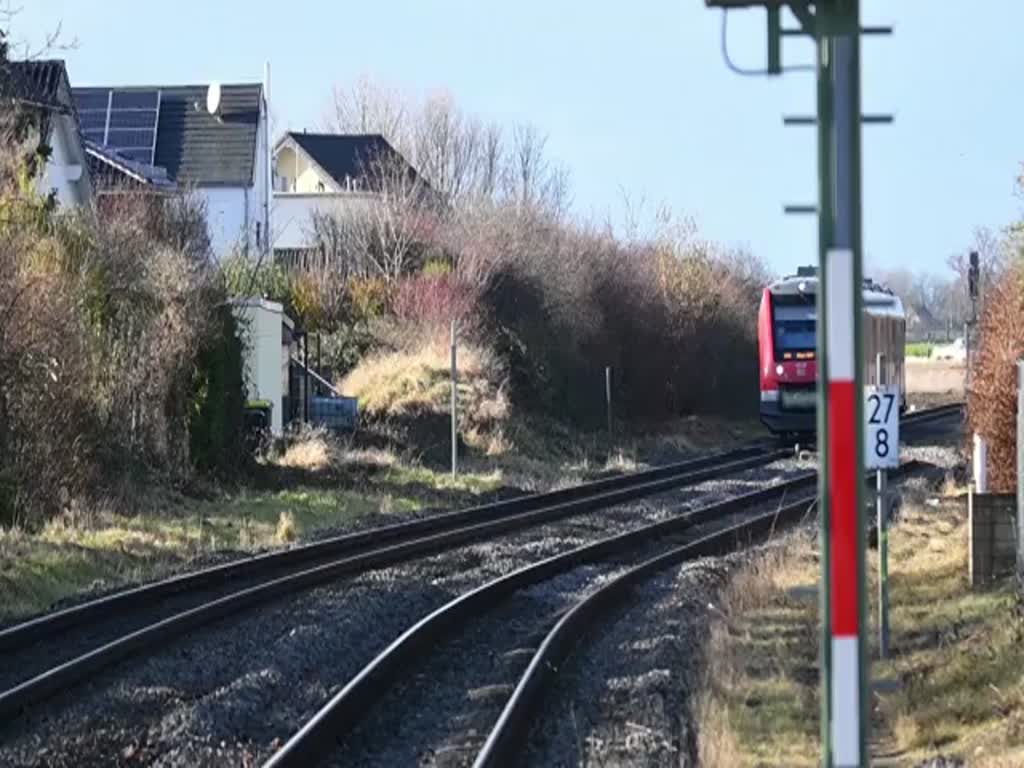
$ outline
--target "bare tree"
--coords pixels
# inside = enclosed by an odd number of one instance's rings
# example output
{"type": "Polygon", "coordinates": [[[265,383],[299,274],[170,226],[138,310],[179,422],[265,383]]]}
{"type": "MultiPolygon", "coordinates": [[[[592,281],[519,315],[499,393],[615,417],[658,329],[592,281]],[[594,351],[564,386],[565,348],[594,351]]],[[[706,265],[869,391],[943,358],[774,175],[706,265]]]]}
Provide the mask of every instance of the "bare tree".
{"type": "Polygon", "coordinates": [[[412,150],[411,139],[408,129],[413,117],[409,112],[410,102],[399,90],[387,86],[364,75],[357,79],[353,85],[346,88],[335,86],[332,91],[332,103],[325,117],[326,127],[330,130],[349,133],[379,133],[404,154],[412,150]]]}
{"type": "Polygon", "coordinates": [[[363,76],[350,87],[335,87],[325,123],[328,129],[343,132],[380,133],[421,173],[439,198],[452,207],[482,198],[512,200],[521,205],[540,205],[561,209],[567,208],[569,197],[568,175],[563,167],[552,164],[545,155],[547,138],[531,126],[521,124],[514,128],[511,142],[507,147],[501,126],[468,115],[459,108],[451,94],[445,91],[434,93],[421,102],[363,76]]]}
{"type": "Polygon", "coordinates": [[[380,277],[390,284],[412,269],[422,245],[432,237],[436,219],[435,196],[420,176],[399,155],[381,154],[364,160],[363,179],[372,196],[350,201],[343,198],[334,210],[313,214],[312,231],[320,252],[321,266],[332,270],[344,277],[380,277]]]}
{"type": "MultiPolygon", "coordinates": [[[[1006,270],[1009,241],[1000,238],[987,228],[978,227],[974,231],[971,245],[967,250],[953,254],[947,260],[947,265],[956,275],[955,293],[950,297],[950,302],[956,310],[960,323],[967,319],[971,313],[968,289],[969,251],[977,251],[979,258],[979,313],[984,305],[985,296],[1006,270]]],[[[1009,235],[1013,236],[1012,226],[1009,235]]]]}
{"type": "Polygon", "coordinates": [[[502,157],[503,157],[502,132],[499,126],[492,123],[483,127],[482,131],[479,166],[480,175],[478,187],[481,197],[492,198],[497,193],[500,181],[502,157]]]}

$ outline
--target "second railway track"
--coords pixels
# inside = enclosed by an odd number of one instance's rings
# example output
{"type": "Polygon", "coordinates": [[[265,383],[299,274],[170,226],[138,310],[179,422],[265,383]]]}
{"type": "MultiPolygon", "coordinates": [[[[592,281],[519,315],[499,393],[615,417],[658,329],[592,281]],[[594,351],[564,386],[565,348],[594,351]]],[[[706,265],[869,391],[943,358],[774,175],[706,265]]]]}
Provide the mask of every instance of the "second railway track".
{"type": "MultiPolygon", "coordinates": [[[[519,569],[460,596],[411,626],[335,695],[263,767],[288,768],[326,763],[337,765],[414,764],[425,753],[448,753],[452,765],[467,765],[466,754],[481,749],[477,766],[508,765],[546,674],[556,667],[579,633],[595,615],[647,575],[685,559],[718,554],[795,521],[813,509],[817,474],[810,470],[775,486],[738,496],[571,550],[519,569]],[[557,580],[589,567],[572,588],[588,596],[574,605],[559,594],[557,580]],[[432,647],[450,634],[463,635],[441,660],[429,661],[432,647]],[[527,670],[500,717],[493,699],[503,702],[524,665],[527,670]],[[489,715],[499,723],[484,744],[489,715]],[[454,712],[437,713],[443,702],[454,703],[454,712]],[[547,591],[531,594],[533,589],[548,582],[547,591]],[[387,733],[387,744],[373,741],[387,733]],[[476,630],[489,640],[480,644],[476,630]],[[434,676],[421,669],[429,663],[434,676]],[[345,744],[341,753],[335,752],[338,742],[345,744]],[[366,719],[375,719],[373,726],[363,726],[366,719]],[[457,722],[454,736],[448,729],[457,722]]],[[[901,471],[917,469],[917,462],[908,462],[901,471]]]]}

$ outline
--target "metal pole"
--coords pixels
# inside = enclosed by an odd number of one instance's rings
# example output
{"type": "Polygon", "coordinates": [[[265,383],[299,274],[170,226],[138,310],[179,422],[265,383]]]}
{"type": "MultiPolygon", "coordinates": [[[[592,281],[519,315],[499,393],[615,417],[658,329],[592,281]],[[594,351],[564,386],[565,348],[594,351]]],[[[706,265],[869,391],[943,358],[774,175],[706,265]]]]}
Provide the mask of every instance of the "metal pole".
{"type": "MultiPolygon", "coordinates": [[[[878,545],[878,567],[879,571],[878,602],[879,656],[884,659],[888,656],[889,636],[889,601],[888,578],[888,506],[887,473],[886,469],[878,469],[876,475],[876,494],[878,545]]],[[[876,384],[883,386],[888,382],[884,366],[884,355],[878,354],[876,358],[876,384]]]]}
{"type": "Polygon", "coordinates": [[[970,339],[970,321],[965,321],[964,326],[965,361],[965,397],[970,389],[971,357],[970,352],[971,348],[970,339]]]}
{"type": "Polygon", "coordinates": [[[308,333],[304,331],[302,337],[302,409],[301,413],[303,422],[308,424],[308,390],[309,386],[308,367],[308,333]]]}
{"type": "Polygon", "coordinates": [[[451,357],[451,401],[450,405],[451,415],[451,472],[453,479],[457,474],[458,470],[457,413],[457,383],[458,379],[457,368],[456,324],[454,319],[451,323],[450,349],[451,357]]]}
{"type": "Polygon", "coordinates": [[[1017,554],[1016,558],[1018,579],[1024,574],[1024,360],[1019,360],[1018,366],[1017,436],[1017,508],[1016,512],[1017,536],[1017,554]]]}
{"type": "Polygon", "coordinates": [[[865,513],[862,502],[863,442],[863,364],[861,336],[862,273],[861,210],[859,0],[837,0],[835,4],[817,4],[820,231],[819,335],[826,337],[820,371],[827,373],[827,384],[819,388],[819,411],[825,411],[826,433],[818,439],[823,448],[819,478],[823,508],[823,591],[824,676],[827,686],[822,701],[823,754],[826,766],[860,766],[868,760],[869,698],[864,628],[866,611],[865,576],[865,513]]]}
{"type": "MultiPolygon", "coordinates": [[[[819,270],[817,352],[818,367],[817,396],[817,439],[819,447],[818,492],[820,511],[821,586],[819,596],[822,631],[820,653],[822,659],[820,704],[821,708],[820,727],[824,766],[831,766],[832,715],[831,620],[831,523],[829,490],[829,422],[827,408],[828,319],[825,289],[828,283],[828,263],[827,254],[832,242],[833,185],[832,180],[832,73],[831,46],[824,30],[818,27],[815,31],[817,50],[817,102],[819,194],[819,270]]],[[[823,14],[819,9],[819,23],[823,14]]]]}
{"type": "Polygon", "coordinates": [[[611,388],[611,366],[605,366],[605,383],[606,403],[607,425],[609,440],[612,435],[612,411],[611,388]]]}

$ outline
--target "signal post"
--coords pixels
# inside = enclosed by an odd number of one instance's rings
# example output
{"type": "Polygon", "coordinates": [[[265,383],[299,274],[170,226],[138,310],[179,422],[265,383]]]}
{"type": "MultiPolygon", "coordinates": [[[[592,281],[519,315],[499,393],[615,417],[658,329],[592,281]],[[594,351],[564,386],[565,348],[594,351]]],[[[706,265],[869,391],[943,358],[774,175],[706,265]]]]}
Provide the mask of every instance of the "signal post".
{"type": "Polygon", "coordinates": [[[768,63],[762,74],[781,74],[786,69],[782,64],[782,42],[787,35],[808,35],[816,41],[817,117],[789,118],[786,123],[817,126],[819,183],[817,206],[788,206],[789,212],[817,213],[819,222],[818,357],[818,396],[819,494],[821,514],[822,587],[819,591],[823,619],[821,725],[823,764],[835,768],[868,765],[869,677],[866,643],[865,542],[866,521],[862,495],[864,469],[862,341],[861,336],[862,268],[861,179],[861,123],[891,121],[888,117],[862,117],[860,91],[860,34],[888,34],[888,29],[861,29],[859,0],[704,0],[708,6],[724,9],[763,6],[767,11],[768,63]],[[788,9],[800,26],[794,29],[782,28],[781,10],[788,9]]]}

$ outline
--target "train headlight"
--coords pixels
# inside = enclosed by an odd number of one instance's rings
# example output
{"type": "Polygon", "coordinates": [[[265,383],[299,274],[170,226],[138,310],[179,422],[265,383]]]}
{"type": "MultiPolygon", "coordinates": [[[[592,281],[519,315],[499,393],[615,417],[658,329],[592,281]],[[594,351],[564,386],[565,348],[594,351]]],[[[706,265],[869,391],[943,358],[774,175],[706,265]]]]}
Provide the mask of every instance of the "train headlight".
{"type": "Polygon", "coordinates": [[[781,376],[784,372],[784,367],[780,364],[776,366],[776,374],[781,376]]]}

